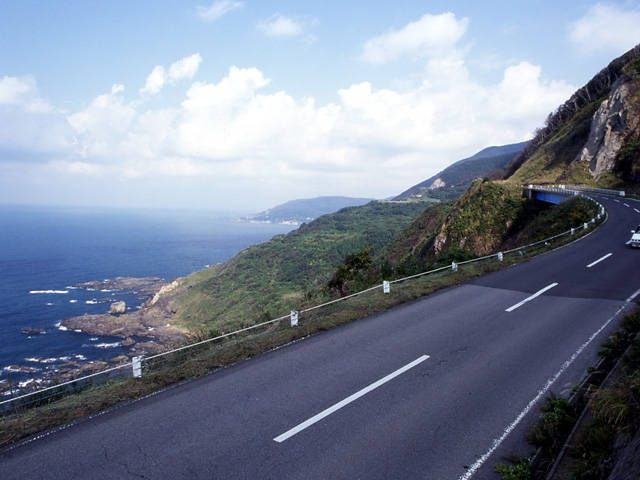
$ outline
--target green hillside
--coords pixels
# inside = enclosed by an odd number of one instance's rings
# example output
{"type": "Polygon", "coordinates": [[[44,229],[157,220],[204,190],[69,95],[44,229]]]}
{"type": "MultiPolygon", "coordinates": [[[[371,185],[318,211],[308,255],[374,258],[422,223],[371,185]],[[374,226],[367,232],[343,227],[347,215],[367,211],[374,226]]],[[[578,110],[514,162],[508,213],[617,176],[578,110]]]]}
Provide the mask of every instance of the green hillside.
{"type": "Polygon", "coordinates": [[[457,161],[435,175],[417,184],[403,192],[394,199],[403,200],[414,198],[429,197],[442,200],[452,200],[462,195],[475,179],[490,176],[500,176],[505,168],[526,146],[527,142],[513,144],[488,147],[467,158],[457,161]]]}
{"type": "Polygon", "coordinates": [[[374,255],[392,242],[399,232],[418,216],[425,207],[422,203],[374,202],[363,206],[346,208],[335,213],[323,216],[286,235],[280,235],[267,242],[248,248],[226,263],[209,268],[191,275],[181,282],[182,293],[176,297],[174,322],[192,331],[200,329],[215,330],[230,326],[247,325],[284,314],[320,294],[335,270],[348,254],[370,246],[374,255]]]}

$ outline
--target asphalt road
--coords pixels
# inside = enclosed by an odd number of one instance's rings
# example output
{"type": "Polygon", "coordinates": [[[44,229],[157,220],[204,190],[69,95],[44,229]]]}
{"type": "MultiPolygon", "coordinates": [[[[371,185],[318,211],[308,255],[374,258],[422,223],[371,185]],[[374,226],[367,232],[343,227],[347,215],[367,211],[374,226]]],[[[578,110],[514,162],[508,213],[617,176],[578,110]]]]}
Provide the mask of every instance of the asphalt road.
{"type": "Polygon", "coordinates": [[[601,199],[610,213],[609,220],[594,233],[577,242],[519,265],[306,339],[87,420],[0,453],[0,479],[241,479],[425,479],[496,478],[492,468],[502,455],[525,448],[523,438],[526,426],[536,417],[539,401],[549,389],[559,393],[579,382],[588,366],[593,364],[599,344],[620,319],[617,313],[640,287],[640,251],[626,247],[630,229],[640,223],[640,205],[601,199]],[[524,303],[520,303],[546,287],[546,292],[524,303]],[[610,253],[608,257],[587,269],[588,265],[610,253]]]}

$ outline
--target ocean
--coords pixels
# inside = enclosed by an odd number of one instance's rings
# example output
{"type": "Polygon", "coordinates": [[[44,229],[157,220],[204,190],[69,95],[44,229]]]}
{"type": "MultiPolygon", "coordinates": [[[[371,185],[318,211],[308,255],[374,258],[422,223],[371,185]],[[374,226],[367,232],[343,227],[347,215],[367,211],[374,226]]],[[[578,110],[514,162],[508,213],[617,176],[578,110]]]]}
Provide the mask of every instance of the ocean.
{"type": "Polygon", "coordinates": [[[106,313],[112,301],[124,300],[132,310],[145,300],[130,293],[69,288],[77,283],[114,278],[120,276],[158,276],[168,281],[230,258],[242,249],[293,229],[291,225],[255,224],[236,221],[234,216],[217,213],[172,211],[115,210],[82,208],[49,208],[0,206],[0,383],[27,381],[42,372],[68,361],[108,360],[128,350],[118,345],[120,338],[98,337],[59,328],[59,322],[67,318],[88,313],[106,313]],[[42,334],[23,332],[26,327],[44,330],[42,334]],[[16,371],[19,365],[23,371],[16,371]]]}

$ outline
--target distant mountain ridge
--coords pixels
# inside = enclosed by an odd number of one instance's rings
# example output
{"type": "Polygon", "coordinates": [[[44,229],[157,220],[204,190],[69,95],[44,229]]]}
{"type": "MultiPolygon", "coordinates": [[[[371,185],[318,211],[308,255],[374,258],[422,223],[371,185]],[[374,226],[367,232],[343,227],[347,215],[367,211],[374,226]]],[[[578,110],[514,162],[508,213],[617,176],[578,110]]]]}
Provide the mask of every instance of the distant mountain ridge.
{"type": "Polygon", "coordinates": [[[457,161],[435,175],[415,185],[398,195],[394,200],[405,200],[429,195],[440,189],[450,190],[453,197],[461,194],[469,187],[475,178],[484,177],[497,170],[502,170],[527,146],[528,141],[500,146],[490,146],[467,158],[457,161]]]}
{"type": "Polygon", "coordinates": [[[256,214],[246,217],[245,220],[255,222],[272,223],[291,224],[295,225],[311,221],[323,215],[335,212],[343,208],[363,205],[373,200],[369,198],[359,198],[339,196],[323,196],[313,198],[292,200],[256,214]]]}

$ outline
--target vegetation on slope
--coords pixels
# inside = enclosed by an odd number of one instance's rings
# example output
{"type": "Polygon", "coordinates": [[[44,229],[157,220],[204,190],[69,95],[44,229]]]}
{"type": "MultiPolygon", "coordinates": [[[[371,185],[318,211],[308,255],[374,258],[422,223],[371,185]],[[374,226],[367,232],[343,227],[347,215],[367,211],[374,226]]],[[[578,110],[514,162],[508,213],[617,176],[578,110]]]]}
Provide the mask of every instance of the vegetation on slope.
{"type": "Polygon", "coordinates": [[[246,218],[251,221],[278,223],[285,222],[307,222],[323,215],[335,212],[343,208],[363,205],[372,201],[373,199],[336,196],[325,196],[313,198],[292,200],[246,218]]]}
{"type": "Polygon", "coordinates": [[[334,272],[347,256],[365,247],[370,247],[373,255],[377,254],[395,238],[424,208],[423,203],[372,202],[364,206],[347,208],[333,214],[323,216],[286,235],[280,235],[265,243],[248,248],[224,264],[215,266],[192,275],[183,281],[184,293],[178,297],[175,308],[175,323],[191,331],[202,329],[213,331],[252,324],[257,321],[277,317],[308,302],[324,288],[334,272]]]}
{"type": "Polygon", "coordinates": [[[489,147],[484,149],[472,156],[454,163],[435,175],[417,184],[398,195],[395,199],[400,200],[415,198],[419,196],[443,200],[454,200],[464,193],[476,178],[492,177],[503,174],[506,167],[526,145],[526,141],[515,144],[489,147]],[[433,186],[435,181],[440,187],[433,186]]]}
{"type": "Polygon", "coordinates": [[[387,277],[415,273],[455,261],[460,261],[535,242],[568,230],[589,220],[597,213],[595,206],[588,200],[578,197],[570,199],[556,206],[523,198],[521,188],[509,182],[496,182],[477,180],[462,197],[452,204],[440,204],[427,209],[399,235],[396,241],[385,250],[381,269],[386,267],[387,277]]]}

